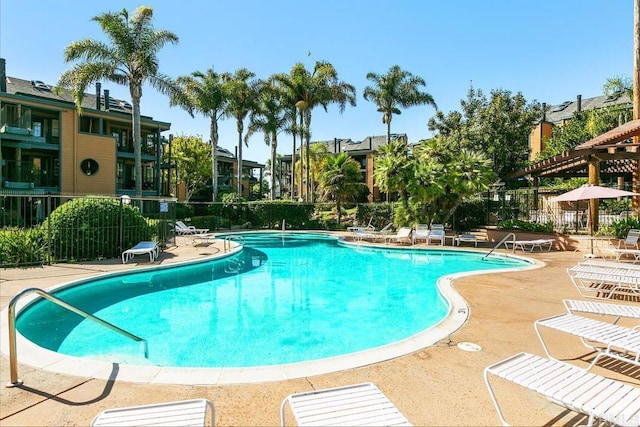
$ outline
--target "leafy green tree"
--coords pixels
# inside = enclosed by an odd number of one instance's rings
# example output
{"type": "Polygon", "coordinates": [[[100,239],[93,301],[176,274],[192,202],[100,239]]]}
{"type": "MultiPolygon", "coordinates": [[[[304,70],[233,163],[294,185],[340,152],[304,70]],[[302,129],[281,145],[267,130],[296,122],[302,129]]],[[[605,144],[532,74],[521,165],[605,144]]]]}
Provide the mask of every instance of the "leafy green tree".
{"type": "Polygon", "coordinates": [[[201,137],[181,135],[173,139],[172,152],[173,161],[176,165],[178,175],[178,179],[184,183],[186,188],[186,201],[188,202],[192,196],[203,188],[211,176],[212,171],[209,166],[211,163],[211,154],[209,148],[203,142],[201,137]]]}
{"type": "Polygon", "coordinates": [[[510,172],[521,169],[528,163],[529,149],[529,136],[534,122],[541,117],[541,105],[537,102],[528,103],[521,93],[513,95],[510,91],[501,89],[492,90],[487,98],[482,91],[470,88],[466,100],[461,100],[461,111],[445,114],[439,111],[427,122],[429,130],[436,131],[438,135],[453,138],[460,147],[480,151],[491,160],[494,172],[500,177],[504,176],[510,172]]]}
{"type": "Polygon", "coordinates": [[[337,220],[339,224],[341,221],[341,207],[343,203],[355,200],[366,185],[361,180],[360,165],[345,152],[334,155],[330,154],[326,156],[319,178],[319,192],[322,200],[326,201],[330,200],[336,202],[337,220]]]}
{"type": "Polygon", "coordinates": [[[622,104],[616,104],[610,106],[584,111],[580,113],[575,113],[572,118],[565,123],[554,127],[552,137],[545,139],[545,147],[543,151],[538,154],[537,160],[541,160],[572,150],[577,146],[630,120],[632,116],[632,107],[622,104]]]}
{"type": "Polygon", "coordinates": [[[609,78],[603,86],[603,94],[606,96],[614,96],[627,95],[631,101],[633,98],[633,82],[631,78],[627,76],[614,76],[616,77],[609,78]]]}
{"type": "Polygon", "coordinates": [[[235,118],[238,135],[238,151],[237,190],[238,194],[242,194],[242,152],[244,125],[244,121],[251,111],[255,110],[256,100],[256,81],[254,80],[255,74],[244,68],[240,68],[232,74],[226,73],[223,75],[224,89],[228,96],[228,102],[225,108],[225,116],[235,118]]]}
{"type": "Polygon", "coordinates": [[[108,12],[94,17],[109,40],[110,44],[88,38],[73,42],[65,48],[64,55],[65,62],[77,61],[73,67],[62,74],[57,84],[58,88],[70,88],[79,113],[86,88],[96,82],[106,80],[119,84],[128,85],[132,103],[132,119],[136,182],[136,195],[142,195],[142,181],[140,103],[143,87],[147,83],[162,93],[178,97],[181,89],[171,78],[159,72],[158,52],[168,43],[176,44],[179,38],[173,33],[166,30],[156,30],[152,25],[153,11],[152,7],[140,6],[131,17],[126,9],[118,13],[108,12]]]}
{"type": "Polygon", "coordinates": [[[373,102],[377,105],[378,109],[383,115],[382,122],[387,126],[387,143],[390,143],[391,127],[392,118],[395,113],[397,115],[402,114],[400,108],[407,108],[419,105],[430,105],[437,109],[436,104],[432,96],[428,93],[419,91],[421,86],[426,86],[425,80],[407,71],[402,70],[398,65],[393,65],[386,74],[382,75],[372,72],[367,73],[366,78],[372,82],[374,86],[368,86],[364,89],[363,96],[365,100],[373,102]]]}
{"type": "Polygon", "coordinates": [[[211,163],[212,185],[212,200],[214,203],[217,199],[218,185],[218,179],[217,150],[219,138],[218,129],[218,120],[223,116],[228,98],[224,90],[222,75],[210,68],[205,73],[198,71],[194,72],[190,75],[177,77],[176,82],[181,86],[184,96],[172,97],[171,101],[171,105],[180,105],[191,113],[192,109],[210,119],[211,163]]]}
{"type": "MultiPolygon", "coordinates": [[[[260,81],[257,86],[257,101],[255,107],[250,116],[250,121],[247,133],[245,137],[245,141],[252,135],[259,131],[263,132],[265,143],[271,147],[270,163],[270,176],[275,177],[277,173],[276,169],[277,165],[276,159],[277,155],[277,135],[281,132],[285,131],[290,128],[290,115],[287,114],[287,109],[284,103],[286,100],[279,88],[274,84],[274,80],[260,81]]],[[[271,201],[275,199],[275,185],[271,185],[270,197],[271,201]]]]}

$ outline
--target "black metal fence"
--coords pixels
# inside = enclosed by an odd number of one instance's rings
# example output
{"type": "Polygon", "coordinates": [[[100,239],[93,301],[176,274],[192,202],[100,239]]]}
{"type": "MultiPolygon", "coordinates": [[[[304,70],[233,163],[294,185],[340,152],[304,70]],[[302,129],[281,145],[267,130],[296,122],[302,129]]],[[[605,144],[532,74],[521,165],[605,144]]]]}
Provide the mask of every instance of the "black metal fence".
{"type": "Polygon", "coordinates": [[[171,225],[175,220],[175,200],[145,198],[89,196],[66,196],[46,194],[6,194],[0,194],[0,267],[114,258],[118,258],[123,251],[142,241],[154,240],[162,247],[175,245],[175,238],[171,225]]]}
{"type": "MultiPolygon", "coordinates": [[[[375,218],[377,227],[381,227],[392,220],[394,204],[344,205],[341,225],[336,222],[334,204],[320,203],[312,204],[287,201],[231,203],[177,203],[175,199],[83,196],[70,196],[30,193],[6,193],[0,193],[0,267],[113,258],[118,258],[122,251],[141,241],[155,240],[163,247],[175,245],[175,237],[172,225],[176,219],[182,219],[199,228],[206,228],[212,231],[243,228],[260,229],[280,229],[284,225],[286,229],[335,230],[343,229],[354,222],[375,218]],[[75,205],[74,209],[64,210],[70,200],[75,205]],[[359,210],[363,213],[361,218],[355,218],[359,210]]],[[[565,190],[527,188],[515,190],[493,189],[462,204],[448,221],[453,229],[460,232],[511,220],[541,224],[552,230],[568,232],[587,232],[587,201],[558,203],[552,200],[565,190]]],[[[600,200],[599,224],[604,226],[634,215],[630,199],[615,200],[600,200]]]]}

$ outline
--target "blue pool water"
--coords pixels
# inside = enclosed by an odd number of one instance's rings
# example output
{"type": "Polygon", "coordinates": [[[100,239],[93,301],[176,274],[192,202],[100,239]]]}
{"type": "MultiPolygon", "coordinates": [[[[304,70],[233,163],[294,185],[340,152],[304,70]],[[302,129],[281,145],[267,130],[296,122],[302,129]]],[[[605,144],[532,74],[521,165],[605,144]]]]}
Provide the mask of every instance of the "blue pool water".
{"type": "Polygon", "coordinates": [[[443,319],[449,308],[436,289],[436,280],[446,274],[466,271],[520,267],[528,264],[514,259],[482,260],[483,254],[451,251],[420,251],[351,247],[327,236],[308,234],[254,233],[245,235],[245,248],[233,257],[178,267],[131,273],[99,279],[55,292],[59,298],[147,340],[148,344],[148,360],[144,358],[139,344],[46,301],[39,301],[20,313],[17,322],[18,331],[28,339],[45,348],[65,354],[124,362],[186,367],[239,367],[269,365],[298,362],[352,353],[402,340],[426,329],[443,319]]]}

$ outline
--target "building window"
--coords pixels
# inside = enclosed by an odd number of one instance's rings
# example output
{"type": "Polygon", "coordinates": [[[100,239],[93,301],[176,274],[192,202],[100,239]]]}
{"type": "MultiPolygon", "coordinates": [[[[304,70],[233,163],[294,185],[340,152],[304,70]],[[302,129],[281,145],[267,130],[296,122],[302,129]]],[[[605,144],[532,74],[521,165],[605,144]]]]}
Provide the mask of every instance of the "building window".
{"type": "Polygon", "coordinates": [[[102,134],[102,131],[100,127],[101,121],[100,119],[95,117],[81,116],[80,119],[80,132],[95,134],[102,134]]]}

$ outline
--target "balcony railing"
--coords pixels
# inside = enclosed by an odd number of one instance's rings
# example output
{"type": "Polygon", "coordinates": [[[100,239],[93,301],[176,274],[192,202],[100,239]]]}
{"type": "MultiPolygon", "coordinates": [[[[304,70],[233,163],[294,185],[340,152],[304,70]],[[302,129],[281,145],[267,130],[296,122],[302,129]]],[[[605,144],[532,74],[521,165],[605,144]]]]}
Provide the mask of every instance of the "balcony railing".
{"type": "Polygon", "coordinates": [[[31,125],[31,109],[14,105],[4,105],[0,110],[0,129],[4,129],[4,131],[11,130],[10,128],[13,128],[17,130],[30,131],[31,125]]]}
{"type": "Polygon", "coordinates": [[[4,177],[5,181],[17,183],[31,183],[37,187],[58,187],[58,177],[54,175],[54,171],[43,169],[38,169],[34,168],[32,163],[27,161],[11,161],[7,160],[4,169],[4,177]]]}

